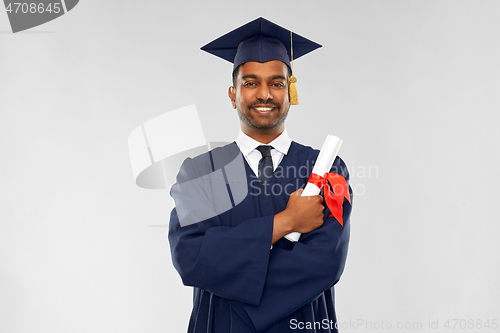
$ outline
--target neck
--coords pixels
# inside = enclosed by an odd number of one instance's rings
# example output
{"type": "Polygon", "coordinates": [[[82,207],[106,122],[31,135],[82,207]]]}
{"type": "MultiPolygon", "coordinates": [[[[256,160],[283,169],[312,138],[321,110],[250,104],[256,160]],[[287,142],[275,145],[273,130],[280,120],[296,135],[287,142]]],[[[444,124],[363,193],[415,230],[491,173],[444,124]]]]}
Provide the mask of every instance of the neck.
{"type": "Polygon", "coordinates": [[[241,126],[242,132],[244,133],[253,139],[263,144],[267,144],[271,142],[275,139],[282,133],[284,129],[284,125],[279,126],[275,128],[268,130],[254,129],[250,127],[246,126],[246,124],[242,123],[241,126]]]}

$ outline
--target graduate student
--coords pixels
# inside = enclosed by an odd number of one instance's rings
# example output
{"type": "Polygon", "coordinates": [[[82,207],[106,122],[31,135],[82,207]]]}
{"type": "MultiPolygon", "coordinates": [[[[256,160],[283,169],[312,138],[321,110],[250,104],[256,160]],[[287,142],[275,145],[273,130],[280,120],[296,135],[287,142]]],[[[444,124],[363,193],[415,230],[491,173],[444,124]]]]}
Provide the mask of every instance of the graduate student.
{"type": "MultiPolygon", "coordinates": [[[[228,92],[232,105],[240,119],[241,128],[235,142],[184,162],[170,191],[175,203],[170,219],[169,238],[173,263],[185,285],[194,287],[193,309],[187,332],[219,333],[282,332],[337,332],[334,299],[334,286],[339,280],[344,268],[348,249],[352,192],[349,186],[348,199],[340,203],[341,215],[335,218],[321,196],[301,197],[302,189],[308,181],[319,151],[292,141],[285,128],[285,121],[291,104],[297,104],[291,61],[321,46],[261,17],[215,40],[201,49],[233,63],[233,85],[228,92]],[[293,231],[302,233],[298,242],[291,241],[285,236],[293,231]]],[[[330,171],[340,175],[348,185],[349,177],[345,163],[337,157],[330,171]]]]}

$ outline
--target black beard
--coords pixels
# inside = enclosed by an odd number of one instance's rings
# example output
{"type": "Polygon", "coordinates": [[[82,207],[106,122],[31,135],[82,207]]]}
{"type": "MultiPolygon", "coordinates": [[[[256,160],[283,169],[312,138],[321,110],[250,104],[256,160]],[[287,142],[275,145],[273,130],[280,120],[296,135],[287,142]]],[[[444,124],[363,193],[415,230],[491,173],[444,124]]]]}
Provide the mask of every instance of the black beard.
{"type": "MultiPolygon", "coordinates": [[[[279,116],[274,123],[269,124],[265,125],[261,125],[257,123],[246,114],[238,108],[237,109],[240,120],[250,127],[254,129],[268,131],[273,129],[282,124],[285,120],[288,114],[288,110],[279,116]]],[[[263,104],[272,105],[276,107],[278,113],[282,108],[281,104],[270,100],[265,101],[263,100],[258,100],[258,101],[251,103],[247,105],[247,109],[249,110],[254,106],[259,104],[263,104]]]]}

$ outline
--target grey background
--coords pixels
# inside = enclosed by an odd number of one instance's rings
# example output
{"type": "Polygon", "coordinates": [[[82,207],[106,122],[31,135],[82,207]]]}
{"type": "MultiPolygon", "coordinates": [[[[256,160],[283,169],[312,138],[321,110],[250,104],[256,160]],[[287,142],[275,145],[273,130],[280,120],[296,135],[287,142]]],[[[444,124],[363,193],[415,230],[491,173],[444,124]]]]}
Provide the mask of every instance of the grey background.
{"type": "MultiPolygon", "coordinates": [[[[349,327],[342,332],[391,331],[380,328],[381,322],[394,324],[392,331],[429,332],[428,323],[438,321],[442,331],[446,319],[499,319],[499,247],[498,161],[500,86],[500,1],[289,1],[147,1],[84,1],[63,17],[23,33],[11,34],[6,11],[0,10],[0,313],[0,332],[185,332],[190,311],[191,291],[182,285],[170,261],[166,227],[172,205],[166,191],[144,190],[134,185],[127,149],[127,135],[143,122],[165,112],[194,103],[198,108],[208,141],[233,141],[240,124],[227,96],[232,65],[200,51],[199,47],[232,29],[262,16],[325,46],[294,63],[301,105],[292,107],[286,124],[291,137],[299,142],[319,148],[328,132],[344,139],[341,155],[350,168],[355,192],[350,251],[345,272],[336,290],[339,322],[371,321],[372,326],[349,327]],[[422,323],[422,328],[394,329],[397,323],[422,323]]],[[[447,330],[448,332],[494,331],[485,329],[447,330]]]]}

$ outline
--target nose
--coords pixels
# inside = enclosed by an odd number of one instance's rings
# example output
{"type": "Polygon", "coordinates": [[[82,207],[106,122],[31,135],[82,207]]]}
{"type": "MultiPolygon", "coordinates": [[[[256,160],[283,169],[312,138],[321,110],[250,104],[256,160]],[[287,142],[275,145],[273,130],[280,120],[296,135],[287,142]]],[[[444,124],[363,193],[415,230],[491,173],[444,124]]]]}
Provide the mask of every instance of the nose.
{"type": "Polygon", "coordinates": [[[268,100],[272,100],[273,98],[273,97],[270,90],[268,85],[264,84],[263,84],[259,86],[257,91],[256,93],[256,97],[265,101],[268,100]]]}

